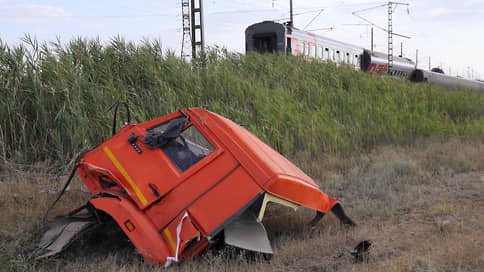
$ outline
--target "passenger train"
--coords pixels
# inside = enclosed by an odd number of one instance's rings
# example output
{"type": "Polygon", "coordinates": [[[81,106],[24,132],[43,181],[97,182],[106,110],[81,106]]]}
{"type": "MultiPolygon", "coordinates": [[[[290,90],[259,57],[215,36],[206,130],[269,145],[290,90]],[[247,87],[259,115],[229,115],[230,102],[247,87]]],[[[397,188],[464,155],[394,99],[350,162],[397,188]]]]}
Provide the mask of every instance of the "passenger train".
{"type": "MultiPolygon", "coordinates": [[[[388,64],[388,56],[383,53],[368,50],[358,46],[349,44],[300,30],[287,24],[283,24],[270,21],[266,21],[249,26],[245,31],[246,39],[246,52],[256,51],[260,53],[273,52],[280,54],[284,54],[298,56],[303,56],[309,59],[316,59],[326,61],[331,61],[337,63],[344,63],[355,67],[371,74],[375,73],[380,74],[387,70],[388,64]]],[[[393,62],[392,74],[408,77],[415,68],[415,63],[408,58],[394,57],[393,62]]]]}
{"type": "MultiPolygon", "coordinates": [[[[289,24],[283,24],[272,21],[265,21],[248,26],[245,32],[246,44],[246,53],[256,51],[260,53],[273,52],[280,54],[299,56],[303,56],[308,59],[315,59],[325,61],[331,61],[337,63],[343,63],[354,66],[355,69],[364,71],[372,74],[376,74],[380,75],[388,70],[388,55],[384,53],[369,50],[359,46],[349,44],[304,31],[298,29],[289,24]]],[[[398,56],[393,56],[393,63],[390,74],[404,78],[408,78],[412,81],[417,82],[427,82],[450,88],[469,88],[479,92],[484,92],[484,82],[445,75],[435,72],[416,69],[416,65],[411,59],[398,56]]]]}
{"type": "Polygon", "coordinates": [[[471,89],[477,92],[484,93],[484,82],[477,80],[471,80],[463,78],[446,75],[439,71],[430,71],[419,69],[415,69],[410,75],[409,80],[415,82],[426,82],[438,85],[446,88],[450,88],[471,89]]]}

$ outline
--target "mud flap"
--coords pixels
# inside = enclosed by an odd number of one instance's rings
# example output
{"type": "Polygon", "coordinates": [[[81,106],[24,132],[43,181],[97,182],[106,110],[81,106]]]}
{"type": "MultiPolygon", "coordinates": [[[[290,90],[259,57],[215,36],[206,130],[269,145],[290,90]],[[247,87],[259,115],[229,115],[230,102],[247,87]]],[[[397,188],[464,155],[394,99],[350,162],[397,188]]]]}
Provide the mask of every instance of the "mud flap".
{"type": "MultiPolygon", "coordinates": [[[[331,210],[335,216],[339,219],[341,223],[347,226],[356,226],[356,223],[350,218],[346,215],[342,207],[339,203],[336,203],[331,209],[331,210]]],[[[309,224],[311,227],[315,227],[316,224],[322,219],[325,214],[319,211],[318,210],[316,215],[309,224]]]]}
{"type": "Polygon", "coordinates": [[[342,207],[339,203],[338,203],[334,205],[331,210],[336,217],[340,220],[342,224],[349,226],[356,226],[356,223],[350,218],[346,215],[342,207]]]}
{"type": "Polygon", "coordinates": [[[228,226],[224,228],[224,234],[226,244],[247,250],[264,253],[265,254],[273,254],[273,252],[268,238],[267,233],[263,225],[254,214],[250,211],[246,211],[238,218],[231,222],[228,226]]]}
{"type": "Polygon", "coordinates": [[[32,260],[36,260],[54,255],[60,252],[71,244],[75,240],[98,224],[95,217],[90,216],[88,217],[57,217],[56,220],[44,234],[38,244],[34,249],[27,253],[27,259],[32,260]]]}

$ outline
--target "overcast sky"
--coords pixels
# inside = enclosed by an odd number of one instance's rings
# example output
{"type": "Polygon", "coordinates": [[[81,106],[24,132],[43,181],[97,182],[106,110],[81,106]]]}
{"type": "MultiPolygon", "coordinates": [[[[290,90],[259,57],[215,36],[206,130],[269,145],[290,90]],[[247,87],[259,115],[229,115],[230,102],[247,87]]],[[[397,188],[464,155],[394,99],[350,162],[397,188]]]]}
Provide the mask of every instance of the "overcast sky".
{"type": "MultiPolygon", "coordinates": [[[[88,38],[98,37],[107,43],[112,37],[119,35],[129,40],[138,41],[144,38],[161,40],[165,48],[180,52],[182,35],[181,0],[166,1],[142,0],[138,1],[118,0],[93,0],[73,1],[49,0],[38,1],[26,0],[0,0],[0,39],[10,45],[18,44],[26,32],[41,41],[53,41],[58,37],[65,42],[77,36],[88,38]]],[[[393,32],[412,37],[409,39],[394,37],[394,54],[400,54],[400,43],[403,42],[403,54],[415,61],[416,49],[419,50],[419,67],[428,69],[430,56],[432,67],[439,66],[452,75],[458,75],[484,79],[484,30],[484,0],[443,1],[431,0],[408,0],[409,6],[397,6],[393,15],[393,32]]],[[[374,24],[375,50],[387,52],[387,34],[378,28],[387,28],[387,8],[377,6],[387,3],[380,1],[349,0],[345,1],[306,0],[293,0],[294,12],[303,14],[295,16],[295,26],[303,29],[320,10],[324,9],[307,29],[317,34],[368,48],[370,47],[370,27],[366,22],[351,13],[356,11],[375,7],[358,14],[374,24]]],[[[206,44],[211,45],[218,45],[233,51],[244,52],[244,31],[247,26],[263,20],[283,19],[288,17],[289,0],[252,0],[240,1],[204,0],[204,12],[206,44]]]]}

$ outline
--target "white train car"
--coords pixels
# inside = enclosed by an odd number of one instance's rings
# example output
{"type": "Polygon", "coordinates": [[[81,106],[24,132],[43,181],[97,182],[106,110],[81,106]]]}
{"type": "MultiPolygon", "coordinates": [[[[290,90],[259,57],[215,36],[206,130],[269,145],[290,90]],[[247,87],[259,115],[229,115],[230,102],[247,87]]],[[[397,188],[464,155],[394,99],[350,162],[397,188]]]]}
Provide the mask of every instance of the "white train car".
{"type": "Polygon", "coordinates": [[[476,80],[472,80],[454,76],[446,75],[440,72],[436,72],[419,69],[415,69],[410,75],[409,79],[414,82],[426,82],[438,85],[442,87],[449,88],[469,89],[473,90],[477,92],[484,93],[484,82],[476,80]]]}
{"type": "MultiPolygon", "coordinates": [[[[360,69],[366,72],[380,74],[387,71],[388,65],[386,54],[378,52],[372,52],[359,46],[353,45],[301,30],[291,26],[271,21],[265,21],[263,22],[254,24],[248,27],[245,32],[246,40],[246,53],[256,51],[260,53],[273,52],[280,54],[284,54],[298,56],[303,56],[311,60],[314,59],[334,62],[339,64],[343,63],[354,66],[355,69],[360,69]]],[[[410,59],[398,57],[394,57],[393,66],[391,74],[398,76],[407,77],[413,70],[415,65],[410,59]]]]}
{"type": "MultiPolygon", "coordinates": [[[[355,69],[359,69],[368,73],[381,75],[388,70],[388,55],[384,53],[368,50],[362,47],[353,45],[335,40],[308,32],[300,30],[292,26],[271,21],[266,21],[254,24],[248,27],[245,32],[246,40],[246,53],[256,51],[260,53],[273,52],[279,54],[284,54],[304,57],[311,60],[315,59],[323,61],[330,61],[339,64],[343,63],[354,66],[355,69]]],[[[443,87],[450,88],[472,89],[478,92],[484,92],[484,82],[480,81],[445,75],[437,72],[416,69],[413,61],[407,58],[394,56],[392,69],[390,70],[390,74],[396,76],[409,79],[414,82],[429,82],[443,87]]]]}

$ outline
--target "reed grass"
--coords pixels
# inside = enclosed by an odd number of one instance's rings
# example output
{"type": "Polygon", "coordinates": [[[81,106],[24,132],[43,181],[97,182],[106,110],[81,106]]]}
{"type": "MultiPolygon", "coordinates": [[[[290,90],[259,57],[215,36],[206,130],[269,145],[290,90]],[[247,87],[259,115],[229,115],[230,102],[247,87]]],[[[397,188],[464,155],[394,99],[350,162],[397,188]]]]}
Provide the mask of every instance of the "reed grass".
{"type": "Polygon", "coordinates": [[[331,63],[309,62],[298,57],[254,54],[243,55],[216,48],[209,50],[198,59],[188,62],[176,56],[174,52],[164,50],[160,42],[147,40],[137,43],[126,41],[121,37],[115,37],[107,44],[95,39],[76,38],[65,44],[58,41],[46,43],[25,36],[21,45],[11,47],[0,40],[0,160],[27,163],[49,161],[62,164],[69,161],[84,148],[95,146],[110,136],[113,112],[103,113],[123,91],[137,121],[146,121],[185,107],[202,107],[227,117],[244,126],[282,153],[289,156],[301,151],[313,154],[324,152],[350,152],[372,148],[381,143],[410,143],[416,138],[432,136],[458,136],[484,138],[484,96],[465,90],[449,91],[427,84],[416,84],[387,77],[371,76],[343,65],[337,66],[331,63]]]}

